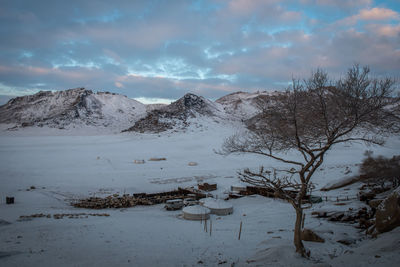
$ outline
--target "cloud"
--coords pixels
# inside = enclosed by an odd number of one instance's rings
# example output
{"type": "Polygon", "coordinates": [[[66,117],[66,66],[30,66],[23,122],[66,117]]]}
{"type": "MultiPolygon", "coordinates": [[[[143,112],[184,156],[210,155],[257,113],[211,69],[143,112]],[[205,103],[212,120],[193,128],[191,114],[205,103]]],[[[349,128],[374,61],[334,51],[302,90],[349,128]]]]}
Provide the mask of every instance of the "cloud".
{"type": "Polygon", "coordinates": [[[396,37],[400,38],[400,25],[386,25],[374,24],[371,24],[366,26],[366,28],[371,32],[378,36],[391,37],[396,37]]]}
{"type": "Polygon", "coordinates": [[[399,13],[390,9],[384,8],[374,8],[370,9],[362,9],[358,15],[359,19],[366,20],[381,20],[394,19],[398,20],[399,18],[399,13]]]}
{"type": "Polygon", "coordinates": [[[368,9],[364,9],[360,10],[358,14],[348,17],[340,21],[339,23],[347,25],[353,25],[357,23],[359,21],[373,21],[394,20],[399,20],[400,18],[400,17],[399,13],[395,11],[390,9],[384,8],[375,7],[375,8],[368,9]]]}
{"type": "Polygon", "coordinates": [[[350,0],[352,1],[344,0],[314,0],[313,2],[318,5],[330,6],[343,7],[347,8],[352,7],[350,8],[358,7],[369,6],[374,2],[371,0],[350,0]]]}
{"type": "Polygon", "coordinates": [[[392,4],[378,6],[371,0],[338,1],[324,0],[311,0],[293,1],[289,0],[249,1],[240,0],[164,1],[132,1],[126,0],[104,1],[76,1],[64,2],[44,0],[39,3],[27,1],[22,5],[16,0],[7,2],[0,7],[0,62],[0,96],[8,88],[8,93],[19,94],[33,90],[65,89],[83,86],[96,90],[106,90],[124,94],[130,97],[142,97],[175,99],[190,91],[214,98],[236,90],[248,91],[285,88],[292,77],[307,77],[313,68],[324,67],[334,75],[339,75],[353,63],[368,64],[380,74],[396,75],[399,68],[399,15],[400,5],[392,4]]]}
{"type": "Polygon", "coordinates": [[[228,8],[229,11],[235,14],[242,15],[251,15],[260,11],[261,10],[271,8],[271,6],[274,10],[276,7],[281,1],[277,0],[267,0],[269,1],[261,0],[255,0],[251,1],[243,0],[231,0],[233,1],[229,1],[228,8]]]}

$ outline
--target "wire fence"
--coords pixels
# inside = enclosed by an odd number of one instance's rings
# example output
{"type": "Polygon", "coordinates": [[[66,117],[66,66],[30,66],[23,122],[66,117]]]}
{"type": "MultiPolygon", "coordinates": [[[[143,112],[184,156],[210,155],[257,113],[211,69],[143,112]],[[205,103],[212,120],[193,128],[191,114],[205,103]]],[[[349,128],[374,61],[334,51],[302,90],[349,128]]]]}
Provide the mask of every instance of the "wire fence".
{"type": "Polygon", "coordinates": [[[341,202],[346,201],[357,200],[359,199],[357,195],[353,196],[321,196],[322,200],[322,201],[331,202],[341,202]]]}

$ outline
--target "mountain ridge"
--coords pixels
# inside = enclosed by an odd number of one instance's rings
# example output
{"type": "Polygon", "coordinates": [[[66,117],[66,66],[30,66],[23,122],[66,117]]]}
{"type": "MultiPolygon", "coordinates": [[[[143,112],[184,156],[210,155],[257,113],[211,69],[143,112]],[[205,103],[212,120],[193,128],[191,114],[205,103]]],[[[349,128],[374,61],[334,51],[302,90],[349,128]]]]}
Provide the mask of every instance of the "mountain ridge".
{"type": "Polygon", "coordinates": [[[118,127],[122,124],[133,122],[144,115],[146,109],[145,105],[137,101],[121,95],[105,92],[92,93],[93,91],[82,88],[75,88],[62,91],[50,92],[52,91],[41,91],[35,94],[14,98],[10,100],[4,105],[0,106],[0,123],[14,124],[18,127],[36,126],[41,127],[45,126],[62,129],[74,124],[83,125],[104,126],[106,127],[111,126],[118,127]]]}
{"type": "Polygon", "coordinates": [[[244,121],[252,117],[260,111],[256,104],[261,101],[272,97],[276,93],[262,92],[251,93],[241,92],[235,92],[222,97],[215,101],[209,100],[201,96],[189,93],[168,105],[146,105],[122,95],[108,92],[95,92],[82,88],[75,88],[62,91],[41,91],[36,94],[13,98],[0,107],[0,124],[12,124],[14,129],[32,126],[37,127],[47,126],[51,128],[68,129],[77,126],[88,126],[112,128],[118,131],[150,132],[157,133],[174,129],[186,129],[194,120],[200,127],[203,119],[211,119],[217,123],[229,121],[244,121]]]}

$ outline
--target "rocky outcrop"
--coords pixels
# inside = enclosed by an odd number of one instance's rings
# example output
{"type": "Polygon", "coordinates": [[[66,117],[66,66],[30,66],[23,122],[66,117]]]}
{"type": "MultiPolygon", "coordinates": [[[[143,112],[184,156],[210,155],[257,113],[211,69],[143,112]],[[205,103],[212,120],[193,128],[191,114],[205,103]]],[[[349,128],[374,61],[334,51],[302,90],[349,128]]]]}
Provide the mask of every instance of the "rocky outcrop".
{"type": "Polygon", "coordinates": [[[189,119],[198,117],[200,116],[215,117],[223,116],[218,106],[214,103],[208,100],[203,97],[188,93],[178,100],[166,106],[150,111],[147,116],[139,120],[131,127],[123,131],[132,131],[144,133],[145,132],[157,133],[169,130],[175,128],[185,128],[190,124],[189,119]]]}
{"type": "Polygon", "coordinates": [[[382,202],[378,207],[376,211],[376,224],[375,222],[376,230],[380,233],[387,232],[399,226],[400,226],[400,187],[399,187],[385,199],[382,202]]]}
{"type": "Polygon", "coordinates": [[[244,92],[237,92],[229,94],[220,98],[215,101],[222,105],[224,110],[228,113],[233,115],[238,118],[242,120],[247,120],[261,112],[264,105],[273,105],[275,101],[276,101],[280,94],[279,92],[270,92],[265,91],[261,92],[256,92],[252,93],[244,92]]]}

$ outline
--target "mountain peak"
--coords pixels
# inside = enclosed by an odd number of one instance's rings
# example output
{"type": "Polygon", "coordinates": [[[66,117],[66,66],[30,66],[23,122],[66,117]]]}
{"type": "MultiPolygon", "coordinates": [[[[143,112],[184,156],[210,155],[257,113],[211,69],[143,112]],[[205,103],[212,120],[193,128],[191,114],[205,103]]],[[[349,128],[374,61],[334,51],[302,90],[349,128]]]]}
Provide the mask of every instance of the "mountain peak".
{"type": "Polygon", "coordinates": [[[13,124],[17,126],[48,126],[54,128],[64,128],[70,125],[84,125],[105,126],[112,125],[116,127],[124,127],[121,125],[134,122],[145,114],[146,110],[145,106],[137,101],[117,94],[99,93],[96,94],[92,91],[81,87],[62,91],[41,91],[33,95],[23,96],[12,99],[6,104],[0,107],[0,123],[13,124]]]}
{"type": "Polygon", "coordinates": [[[152,111],[147,114],[147,116],[137,121],[133,126],[125,131],[150,132],[162,132],[173,128],[178,125],[185,129],[190,123],[190,118],[195,118],[199,115],[207,117],[217,117],[221,115],[219,109],[216,104],[200,96],[191,93],[187,93],[181,98],[167,106],[152,111]]]}
{"type": "Polygon", "coordinates": [[[191,110],[196,111],[200,113],[204,113],[201,111],[205,111],[203,110],[207,105],[206,101],[207,100],[202,97],[191,93],[187,93],[181,98],[171,104],[171,106],[175,106],[181,111],[187,111],[191,110]]]}

